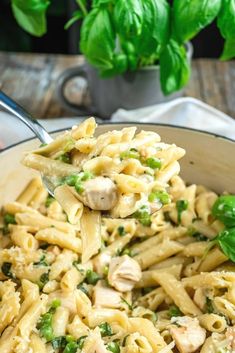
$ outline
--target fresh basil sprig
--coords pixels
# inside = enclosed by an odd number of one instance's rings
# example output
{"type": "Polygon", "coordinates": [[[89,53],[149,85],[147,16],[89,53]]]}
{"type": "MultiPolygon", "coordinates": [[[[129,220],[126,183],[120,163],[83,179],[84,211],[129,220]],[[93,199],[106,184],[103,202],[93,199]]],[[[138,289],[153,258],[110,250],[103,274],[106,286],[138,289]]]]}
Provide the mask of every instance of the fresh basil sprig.
{"type": "Polygon", "coordinates": [[[223,60],[227,60],[233,58],[235,55],[235,1],[233,0],[223,0],[221,10],[219,14],[217,23],[220,30],[221,34],[225,39],[225,44],[223,52],[221,56],[222,61],[223,60]]]}
{"type": "Polygon", "coordinates": [[[50,4],[50,0],[12,0],[12,10],[15,18],[19,25],[25,30],[29,33],[36,36],[41,36],[46,33],[47,29],[46,20],[46,13],[47,9],[50,4]]]}
{"type": "Polygon", "coordinates": [[[220,247],[223,252],[231,261],[235,263],[235,228],[228,228],[230,229],[226,229],[218,234],[218,236],[212,240],[211,245],[212,243],[212,246],[216,244],[217,245],[220,247]]]}
{"type": "Polygon", "coordinates": [[[212,208],[212,215],[217,219],[221,221],[225,226],[229,228],[231,227],[235,227],[235,195],[222,195],[216,200],[212,208]]]}

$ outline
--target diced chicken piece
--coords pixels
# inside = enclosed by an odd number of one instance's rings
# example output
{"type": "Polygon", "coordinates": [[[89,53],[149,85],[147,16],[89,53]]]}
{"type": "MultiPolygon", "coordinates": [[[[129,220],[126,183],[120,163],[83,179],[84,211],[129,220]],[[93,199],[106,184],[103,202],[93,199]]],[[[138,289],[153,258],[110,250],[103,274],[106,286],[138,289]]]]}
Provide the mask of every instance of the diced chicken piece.
{"type": "Polygon", "coordinates": [[[103,340],[102,340],[99,328],[98,327],[92,332],[91,332],[87,339],[86,338],[83,350],[87,353],[109,353],[109,352],[106,348],[103,340]]]}
{"type": "Polygon", "coordinates": [[[94,210],[107,211],[112,209],[116,204],[118,199],[117,188],[113,181],[110,179],[102,176],[98,176],[93,179],[88,180],[83,183],[84,191],[80,196],[79,194],[78,197],[85,205],[94,210]]]}
{"type": "Polygon", "coordinates": [[[111,260],[111,254],[109,253],[103,252],[102,254],[102,252],[99,254],[93,259],[94,269],[97,273],[102,275],[106,266],[109,265],[109,264],[111,260]]]}
{"type": "Polygon", "coordinates": [[[121,293],[111,288],[106,287],[102,285],[103,284],[99,282],[94,288],[93,293],[93,305],[97,308],[103,308],[101,307],[110,308],[120,308],[121,304],[121,293]]]}
{"type": "Polygon", "coordinates": [[[229,327],[226,331],[226,335],[225,333],[227,340],[228,338],[229,344],[229,345],[233,352],[235,349],[235,327],[229,327]]]}
{"type": "Polygon", "coordinates": [[[170,333],[172,336],[178,349],[182,353],[191,353],[196,351],[204,342],[206,338],[206,330],[200,326],[197,318],[193,318],[185,316],[183,317],[179,317],[172,319],[181,327],[172,326],[170,329],[170,333]]]}
{"type": "Polygon", "coordinates": [[[142,275],[140,266],[139,265],[136,261],[127,255],[123,255],[125,256],[117,257],[113,258],[110,263],[108,275],[108,280],[111,285],[116,289],[121,292],[124,292],[132,290],[136,283],[140,280],[142,275]]]}

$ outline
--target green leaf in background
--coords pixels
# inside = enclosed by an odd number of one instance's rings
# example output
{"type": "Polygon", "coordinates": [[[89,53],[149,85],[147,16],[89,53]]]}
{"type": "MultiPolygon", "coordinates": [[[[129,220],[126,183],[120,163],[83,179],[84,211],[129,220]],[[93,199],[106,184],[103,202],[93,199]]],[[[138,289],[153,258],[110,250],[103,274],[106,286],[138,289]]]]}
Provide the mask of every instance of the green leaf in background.
{"type": "Polygon", "coordinates": [[[235,57],[235,37],[233,38],[226,39],[224,47],[223,52],[220,58],[222,60],[229,60],[235,57]]]}
{"type": "Polygon", "coordinates": [[[190,67],[186,52],[184,45],[179,45],[175,40],[171,39],[164,49],[160,55],[160,74],[161,86],[163,91],[165,95],[167,95],[175,91],[180,89],[188,82],[190,75],[190,67]]]}
{"type": "Polygon", "coordinates": [[[80,46],[81,50],[85,55],[88,61],[98,69],[101,71],[112,70],[113,68],[113,61],[115,45],[115,35],[110,18],[108,10],[104,8],[99,9],[95,7],[85,18],[81,30],[81,37],[80,46]]]}
{"type": "Polygon", "coordinates": [[[217,24],[220,30],[221,34],[225,39],[225,44],[223,52],[221,56],[222,61],[223,60],[227,60],[232,58],[235,57],[235,0],[223,0],[221,10],[219,14],[217,24]]]}
{"type": "Polygon", "coordinates": [[[47,9],[50,4],[50,0],[12,0],[12,10],[15,18],[18,24],[27,32],[31,34],[39,37],[46,33],[47,28],[46,23],[46,13],[47,9]]]}
{"type": "Polygon", "coordinates": [[[142,5],[141,0],[116,0],[115,3],[114,12],[113,17],[114,15],[114,21],[117,32],[123,37],[130,38],[140,34],[142,29],[142,25],[143,19],[144,14],[142,5]]]}
{"type": "Polygon", "coordinates": [[[208,25],[215,19],[219,12],[221,7],[221,0],[174,0],[173,5],[173,36],[182,43],[191,39],[201,30],[208,25]]]}
{"type": "Polygon", "coordinates": [[[66,30],[71,26],[77,21],[84,17],[84,15],[82,11],[80,10],[76,10],[78,11],[73,12],[72,17],[65,25],[64,27],[66,30]]]}
{"type": "Polygon", "coordinates": [[[169,35],[169,22],[170,8],[165,0],[142,0],[143,14],[143,22],[142,29],[140,35],[136,37],[134,41],[137,53],[139,57],[142,56],[146,57],[154,55],[153,61],[155,61],[158,56],[158,51],[157,49],[160,43],[166,43],[169,35]]]}

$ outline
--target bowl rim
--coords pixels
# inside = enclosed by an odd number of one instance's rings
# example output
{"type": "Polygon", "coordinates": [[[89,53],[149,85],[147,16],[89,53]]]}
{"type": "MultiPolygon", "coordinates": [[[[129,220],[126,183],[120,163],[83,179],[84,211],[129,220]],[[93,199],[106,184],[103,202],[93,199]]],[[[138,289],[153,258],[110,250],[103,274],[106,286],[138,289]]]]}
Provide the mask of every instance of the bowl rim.
{"type": "MultiPolygon", "coordinates": [[[[98,123],[98,126],[117,125],[143,125],[156,126],[169,127],[175,129],[180,129],[197,133],[211,136],[215,138],[219,138],[223,140],[231,142],[235,145],[235,139],[211,132],[193,128],[171,124],[157,123],[139,122],[135,121],[137,122],[104,122],[98,123]]],[[[28,142],[38,137],[34,136],[29,138],[28,138],[15,143],[8,146],[0,151],[0,155],[5,152],[17,146],[26,142],[28,142]]],[[[63,128],[51,131],[50,134],[53,134],[61,132],[69,129],[69,127],[65,128],[63,128]]]]}

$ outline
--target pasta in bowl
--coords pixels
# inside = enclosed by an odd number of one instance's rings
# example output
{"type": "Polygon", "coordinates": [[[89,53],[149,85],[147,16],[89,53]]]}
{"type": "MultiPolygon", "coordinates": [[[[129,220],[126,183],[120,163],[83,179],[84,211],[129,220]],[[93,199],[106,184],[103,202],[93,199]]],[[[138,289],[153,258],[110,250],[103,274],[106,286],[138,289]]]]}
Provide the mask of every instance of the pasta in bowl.
{"type": "MultiPolygon", "coordinates": [[[[15,200],[7,200],[2,206],[0,245],[0,333],[0,352],[65,352],[113,353],[126,352],[160,353],[175,352],[215,352],[234,349],[234,335],[233,326],[235,317],[234,280],[234,258],[232,248],[234,223],[234,197],[229,195],[220,196],[208,187],[191,182],[186,184],[178,174],[179,170],[163,181],[158,176],[164,171],[164,157],[158,156],[163,168],[153,168],[157,180],[147,179],[146,184],[155,183],[154,188],[147,190],[148,216],[139,217],[135,210],[126,216],[114,215],[110,212],[91,209],[77,195],[77,190],[71,193],[82,205],[81,215],[76,211],[76,219],[69,219],[62,201],[50,197],[37,176],[30,180],[23,190],[19,190],[15,200]],[[151,199],[160,204],[156,210],[150,211],[151,199]]],[[[136,159],[145,167],[146,159],[136,159]]],[[[81,170],[97,176],[94,170],[81,170]]],[[[59,188],[66,186],[72,187],[65,182],[59,188]]],[[[224,188],[231,192],[228,184],[224,188]]],[[[108,177],[113,180],[108,169],[108,177]]],[[[120,163],[126,162],[126,156],[120,163]]],[[[33,152],[38,155],[38,149],[33,152]]]]}

